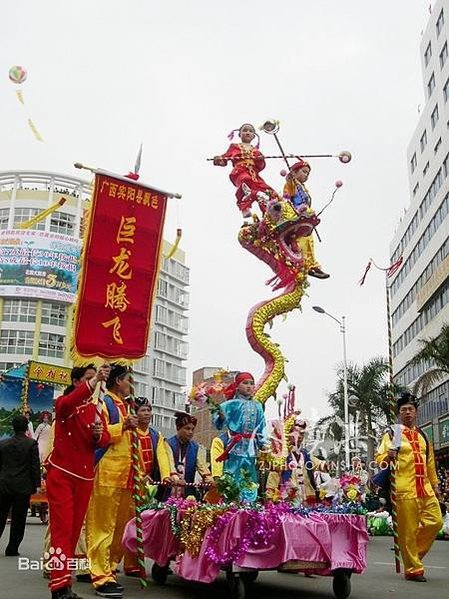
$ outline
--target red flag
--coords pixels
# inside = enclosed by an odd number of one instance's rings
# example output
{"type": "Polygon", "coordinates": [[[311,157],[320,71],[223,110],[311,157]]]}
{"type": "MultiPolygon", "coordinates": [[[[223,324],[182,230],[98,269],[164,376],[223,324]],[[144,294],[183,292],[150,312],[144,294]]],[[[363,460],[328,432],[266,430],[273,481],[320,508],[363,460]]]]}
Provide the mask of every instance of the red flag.
{"type": "Polygon", "coordinates": [[[361,287],[364,283],[369,270],[370,270],[372,263],[370,259],[365,269],[365,271],[362,277],[359,282],[359,284],[361,287]]]}
{"type": "Polygon", "coordinates": [[[151,313],[157,278],[166,205],[166,195],[133,181],[96,172],[89,227],[85,242],[77,308],[74,326],[74,362],[95,357],[107,360],[134,360],[146,355],[151,313]]]}
{"type": "Polygon", "coordinates": [[[387,277],[389,278],[393,276],[399,269],[401,266],[403,262],[403,256],[401,256],[398,260],[391,265],[390,266],[387,270],[387,277]]]}

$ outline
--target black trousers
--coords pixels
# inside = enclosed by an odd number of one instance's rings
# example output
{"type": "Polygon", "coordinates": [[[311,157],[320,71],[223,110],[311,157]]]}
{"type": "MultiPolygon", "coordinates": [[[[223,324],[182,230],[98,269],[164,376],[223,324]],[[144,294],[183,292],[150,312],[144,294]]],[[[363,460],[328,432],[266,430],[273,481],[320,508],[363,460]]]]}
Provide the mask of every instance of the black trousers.
{"type": "Polygon", "coordinates": [[[30,495],[17,494],[13,495],[0,493],[0,537],[2,536],[10,509],[11,509],[11,521],[9,542],[4,552],[13,554],[17,553],[19,546],[23,539],[24,535],[27,514],[30,501],[30,495]]]}

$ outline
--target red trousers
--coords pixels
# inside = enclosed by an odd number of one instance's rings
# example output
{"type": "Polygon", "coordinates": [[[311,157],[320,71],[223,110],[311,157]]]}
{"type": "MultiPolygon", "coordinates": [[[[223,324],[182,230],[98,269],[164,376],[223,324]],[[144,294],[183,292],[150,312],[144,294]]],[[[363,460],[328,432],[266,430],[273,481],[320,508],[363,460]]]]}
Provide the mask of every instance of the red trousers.
{"type": "MultiPolygon", "coordinates": [[[[272,197],[276,197],[276,193],[258,174],[254,169],[248,169],[240,167],[235,167],[231,173],[230,178],[232,182],[237,188],[236,195],[238,208],[243,212],[251,208],[254,201],[258,201],[256,196],[257,192],[262,192],[266,193],[272,197]],[[243,183],[250,189],[250,193],[246,198],[243,189],[243,183]]],[[[266,208],[261,206],[263,213],[266,208]]]]}
{"type": "Polygon", "coordinates": [[[51,546],[50,551],[50,590],[55,591],[72,584],[71,575],[72,571],[78,569],[74,559],[76,545],[78,541],[88,505],[94,481],[86,481],[66,473],[50,465],[47,476],[47,496],[49,501],[51,546]]]}

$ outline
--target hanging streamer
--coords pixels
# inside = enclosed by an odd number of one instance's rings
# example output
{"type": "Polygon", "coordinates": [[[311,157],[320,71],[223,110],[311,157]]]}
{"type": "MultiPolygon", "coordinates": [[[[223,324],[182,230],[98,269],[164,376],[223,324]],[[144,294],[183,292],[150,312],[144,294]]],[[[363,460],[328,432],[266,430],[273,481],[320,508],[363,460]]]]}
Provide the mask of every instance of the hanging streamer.
{"type": "Polygon", "coordinates": [[[175,253],[178,248],[180,242],[182,237],[182,229],[178,228],[175,241],[173,245],[166,256],[165,257],[167,260],[171,258],[175,253]]]}
{"type": "MultiPolygon", "coordinates": [[[[18,65],[10,67],[8,75],[11,82],[19,87],[14,91],[19,102],[24,106],[25,106],[24,96],[22,91],[21,84],[25,82],[27,78],[27,72],[25,68],[18,65]]],[[[27,120],[28,125],[36,140],[40,142],[45,141],[30,117],[27,120]]]]}
{"type": "Polygon", "coordinates": [[[28,125],[37,141],[43,142],[44,141],[43,138],[37,129],[31,118],[28,118],[28,125]]]}
{"type": "Polygon", "coordinates": [[[67,200],[63,197],[57,202],[48,208],[40,212],[33,217],[29,220],[20,224],[19,224],[17,228],[22,229],[26,229],[30,228],[41,221],[64,205],[67,200]]]}

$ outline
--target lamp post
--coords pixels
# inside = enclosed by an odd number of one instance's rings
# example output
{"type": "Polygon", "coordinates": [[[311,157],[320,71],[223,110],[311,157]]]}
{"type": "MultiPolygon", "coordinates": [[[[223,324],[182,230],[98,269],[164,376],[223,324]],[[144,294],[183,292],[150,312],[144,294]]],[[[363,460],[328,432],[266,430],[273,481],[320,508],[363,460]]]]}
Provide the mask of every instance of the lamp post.
{"type": "Polygon", "coordinates": [[[350,469],[349,426],[349,402],[348,391],[347,368],[346,334],[345,316],[342,316],[340,320],[331,314],[327,312],[320,306],[313,306],[313,310],[321,314],[324,314],[328,316],[338,323],[343,340],[343,382],[344,404],[344,437],[345,459],[346,468],[350,469]]]}

